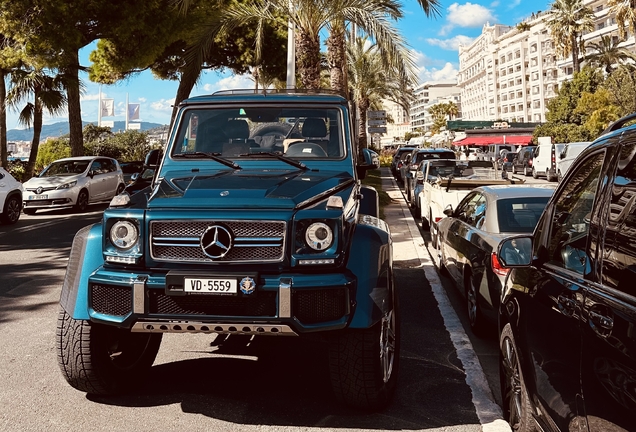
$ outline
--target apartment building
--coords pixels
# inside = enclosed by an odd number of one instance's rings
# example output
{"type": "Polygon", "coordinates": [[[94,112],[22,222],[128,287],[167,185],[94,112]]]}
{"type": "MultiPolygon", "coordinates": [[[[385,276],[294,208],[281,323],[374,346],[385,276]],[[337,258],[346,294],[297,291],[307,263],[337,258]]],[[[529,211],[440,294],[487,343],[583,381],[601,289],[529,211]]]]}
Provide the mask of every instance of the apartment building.
{"type": "Polygon", "coordinates": [[[454,101],[458,107],[459,113],[457,117],[462,118],[463,108],[462,99],[460,96],[461,91],[455,80],[451,81],[430,81],[422,83],[413,91],[416,99],[410,108],[410,123],[411,131],[419,130],[427,132],[432,124],[432,120],[428,111],[431,106],[441,102],[454,101]]]}
{"type": "Polygon", "coordinates": [[[392,145],[396,142],[402,142],[406,133],[411,131],[410,124],[410,119],[407,111],[398,104],[392,101],[387,100],[383,100],[383,108],[387,113],[387,115],[393,122],[387,122],[387,133],[382,135],[381,142],[382,147],[392,145]]]}
{"type": "MultiPolygon", "coordinates": [[[[509,122],[546,122],[547,103],[558,94],[559,83],[572,78],[573,70],[571,58],[561,58],[557,56],[555,44],[545,23],[547,12],[537,12],[522,22],[527,25],[527,29],[496,24],[484,26],[481,34],[469,46],[459,46],[459,57],[458,86],[461,90],[462,120],[501,120],[509,122]]],[[[617,38],[618,32],[615,18],[609,13],[608,0],[583,0],[584,5],[591,8],[596,16],[595,29],[582,36],[585,43],[600,40],[601,36],[609,34],[617,38]]],[[[634,36],[631,37],[620,45],[634,48],[634,36]]]]}

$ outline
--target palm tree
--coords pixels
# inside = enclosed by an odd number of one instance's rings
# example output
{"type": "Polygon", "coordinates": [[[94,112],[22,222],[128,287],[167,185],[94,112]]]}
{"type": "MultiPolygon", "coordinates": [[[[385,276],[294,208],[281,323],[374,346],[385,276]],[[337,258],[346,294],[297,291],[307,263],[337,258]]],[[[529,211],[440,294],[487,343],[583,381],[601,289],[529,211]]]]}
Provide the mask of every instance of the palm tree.
{"type": "Polygon", "coordinates": [[[14,41],[0,34],[0,166],[7,167],[7,138],[6,99],[7,95],[6,88],[6,82],[5,78],[20,64],[20,51],[16,49],[14,41]]]}
{"type": "Polygon", "coordinates": [[[636,60],[636,55],[625,48],[619,47],[620,42],[616,39],[604,34],[598,42],[591,42],[587,44],[587,48],[591,48],[595,51],[585,56],[583,61],[589,61],[590,64],[603,68],[605,72],[609,74],[614,70],[615,66],[625,62],[627,60],[636,60]]]}
{"type": "Polygon", "coordinates": [[[52,115],[56,115],[62,113],[67,104],[67,100],[65,92],[64,77],[60,75],[52,76],[46,74],[44,70],[36,68],[15,70],[11,74],[11,87],[8,93],[7,100],[10,105],[17,109],[18,105],[32,96],[32,102],[28,101],[19,113],[19,123],[29,127],[33,126],[33,136],[29,158],[26,169],[25,179],[32,178],[37,156],[43,120],[43,113],[45,109],[52,115]]]}
{"type": "Polygon", "coordinates": [[[582,43],[581,37],[584,31],[590,31],[594,29],[594,13],[590,8],[583,5],[583,0],[555,0],[552,4],[547,16],[546,23],[555,42],[559,54],[564,58],[571,54],[572,58],[574,72],[580,72],[580,68],[579,55],[582,43]]]}
{"type": "MultiPolygon", "coordinates": [[[[226,33],[237,26],[255,22],[257,30],[256,46],[257,60],[261,57],[264,23],[287,19],[295,29],[296,67],[302,87],[309,89],[319,89],[321,73],[320,32],[331,27],[332,31],[342,29],[345,21],[356,24],[363,31],[372,36],[383,53],[385,64],[398,69],[403,76],[414,75],[414,64],[406,54],[405,44],[398,31],[389,22],[388,17],[395,19],[401,17],[400,4],[399,0],[251,0],[244,2],[232,2],[218,14],[212,17],[207,27],[206,35],[199,42],[199,52],[205,52],[218,34],[226,33]]],[[[343,31],[328,42],[328,46],[345,45],[340,40],[345,36],[343,31]]],[[[179,0],[184,4],[188,0],[179,0]]],[[[332,61],[335,68],[336,63],[332,61]]]]}
{"type": "MultiPolygon", "coordinates": [[[[351,2],[345,0],[342,8],[343,14],[334,18],[329,24],[329,35],[326,41],[330,71],[331,89],[340,94],[346,95],[347,83],[346,50],[346,34],[345,30],[346,22],[350,21],[370,36],[375,38],[381,52],[388,67],[398,66],[406,70],[410,66],[406,64],[400,65],[408,56],[404,49],[404,43],[401,38],[397,40],[392,37],[388,40],[382,36],[384,32],[380,31],[374,23],[376,15],[361,14],[355,13],[360,19],[354,20],[350,15],[351,2]],[[394,50],[397,42],[399,51],[394,50]]],[[[427,16],[434,16],[439,15],[439,0],[417,0],[427,16]]],[[[384,13],[393,19],[399,19],[402,15],[398,4],[387,3],[384,13]]],[[[358,35],[352,32],[351,38],[355,39],[358,35]]],[[[361,5],[368,5],[368,2],[362,2],[361,5]]]]}
{"type": "Polygon", "coordinates": [[[615,14],[616,19],[620,36],[623,40],[627,39],[628,29],[632,34],[636,35],[636,0],[609,0],[608,5],[611,13],[615,14]]]}
{"type": "Polygon", "coordinates": [[[531,25],[527,22],[523,22],[516,24],[515,29],[520,33],[527,31],[531,29],[531,25]]]}
{"type": "Polygon", "coordinates": [[[459,114],[459,109],[457,105],[454,101],[448,101],[448,102],[444,104],[444,109],[445,115],[447,115],[449,120],[451,120],[459,114]]]}
{"type": "Polygon", "coordinates": [[[410,81],[404,80],[398,68],[386,69],[379,46],[369,43],[367,37],[362,37],[350,42],[347,47],[347,57],[349,84],[358,113],[358,128],[359,144],[361,148],[366,147],[367,141],[366,127],[367,123],[367,112],[371,106],[378,106],[382,99],[388,99],[397,103],[407,110],[412,100],[412,93],[409,89],[411,85],[410,81]]]}

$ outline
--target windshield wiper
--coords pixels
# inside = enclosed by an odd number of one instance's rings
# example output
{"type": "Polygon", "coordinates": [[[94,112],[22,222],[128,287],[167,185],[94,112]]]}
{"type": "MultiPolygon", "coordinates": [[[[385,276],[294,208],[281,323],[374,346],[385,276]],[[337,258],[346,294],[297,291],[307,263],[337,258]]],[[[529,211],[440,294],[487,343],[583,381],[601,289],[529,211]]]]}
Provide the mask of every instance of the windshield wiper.
{"type": "Polygon", "coordinates": [[[278,153],[272,152],[257,152],[253,153],[240,154],[239,156],[242,157],[265,156],[269,156],[278,159],[291,165],[295,167],[303,170],[307,170],[309,168],[303,163],[295,160],[284,156],[278,153]]]}
{"type": "Polygon", "coordinates": [[[196,151],[198,152],[191,152],[176,154],[173,155],[173,158],[197,158],[202,156],[213,160],[234,169],[241,169],[241,167],[233,161],[220,157],[221,153],[211,153],[196,151]]]}

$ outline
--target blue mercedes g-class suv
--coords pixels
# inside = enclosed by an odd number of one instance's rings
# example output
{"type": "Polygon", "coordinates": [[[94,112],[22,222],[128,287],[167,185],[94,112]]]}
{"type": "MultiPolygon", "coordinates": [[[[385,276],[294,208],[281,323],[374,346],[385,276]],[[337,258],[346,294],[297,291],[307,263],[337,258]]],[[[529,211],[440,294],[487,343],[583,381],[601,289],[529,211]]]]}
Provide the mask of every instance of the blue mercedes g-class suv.
{"type": "Polygon", "coordinates": [[[235,336],[315,338],[328,349],[330,378],[336,398],[347,405],[367,409],[379,409],[387,405],[395,390],[399,357],[399,319],[392,267],[392,244],[388,226],[378,218],[378,198],[376,190],[360,185],[367,169],[378,167],[357,148],[352,112],[346,100],[338,95],[254,90],[221,92],[182,101],[165,149],[150,152],[145,163],[156,172],[150,186],[131,195],[125,192],[114,198],[100,223],[81,229],[74,239],[61,295],[57,334],[59,366],[71,387],[93,394],[113,394],[133,388],[151,367],[160,346],[163,333],[205,333],[235,336]]]}

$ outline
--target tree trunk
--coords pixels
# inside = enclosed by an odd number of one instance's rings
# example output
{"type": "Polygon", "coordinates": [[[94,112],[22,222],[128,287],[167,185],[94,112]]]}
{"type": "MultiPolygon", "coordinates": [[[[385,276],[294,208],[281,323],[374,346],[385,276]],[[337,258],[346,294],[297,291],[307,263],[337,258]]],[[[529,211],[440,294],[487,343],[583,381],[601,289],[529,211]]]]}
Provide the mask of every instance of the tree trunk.
{"type": "Polygon", "coordinates": [[[7,146],[7,130],[6,107],[6,87],[5,80],[6,74],[4,71],[0,71],[0,166],[8,168],[7,157],[8,159],[7,146]]]}
{"type": "Polygon", "coordinates": [[[296,30],[296,64],[302,85],[305,89],[314,90],[320,89],[320,41],[318,35],[311,35],[306,33],[300,29],[296,30]]]}
{"type": "Polygon", "coordinates": [[[580,68],[578,56],[578,47],[576,39],[576,34],[571,35],[571,44],[573,65],[573,69],[574,73],[576,73],[580,72],[580,68]]]}
{"type": "Polygon", "coordinates": [[[346,98],[348,94],[347,71],[346,51],[346,43],[344,21],[339,21],[333,24],[331,33],[326,42],[327,48],[327,57],[330,70],[331,89],[346,98]]]}
{"type": "Polygon", "coordinates": [[[35,104],[33,116],[33,134],[30,152],[25,174],[24,182],[34,176],[35,164],[37,159],[43,120],[43,110],[38,91],[34,93],[35,99],[35,104]]]}
{"type": "Polygon", "coordinates": [[[67,77],[66,87],[67,91],[69,123],[69,140],[71,151],[71,155],[75,157],[84,155],[83,138],[82,131],[83,129],[81,113],[80,94],[79,67],[79,60],[77,51],[72,63],[64,71],[67,77]]]}
{"type": "Polygon", "coordinates": [[[182,74],[176,94],[171,116],[170,126],[170,130],[175,121],[178,107],[181,102],[189,97],[191,92],[199,77],[201,72],[201,68],[199,67],[194,70],[182,74]]]}
{"type": "Polygon", "coordinates": [[[367,111],[369,107],[369,100],[359,99],[357,104],[359,109],[358,116],[358,123],[359,143],[360,149],[366,148],[368,147],[367,140],[368,142],[367,129],[366,125],[367,123],[367,111]]]}

